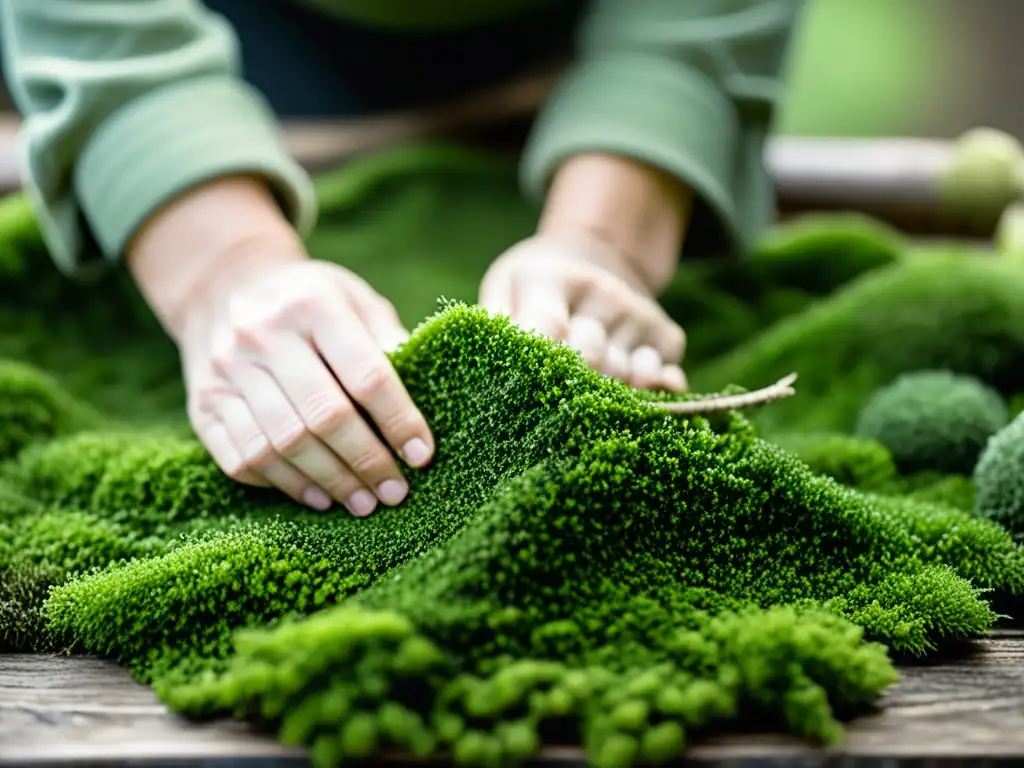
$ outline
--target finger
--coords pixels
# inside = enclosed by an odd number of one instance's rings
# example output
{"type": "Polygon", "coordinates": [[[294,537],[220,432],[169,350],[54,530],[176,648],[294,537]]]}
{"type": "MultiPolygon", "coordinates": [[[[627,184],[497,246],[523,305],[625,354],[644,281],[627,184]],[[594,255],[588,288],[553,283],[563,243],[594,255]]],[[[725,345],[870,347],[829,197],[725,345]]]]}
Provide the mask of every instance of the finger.
{"type": "Polygon", "coordinates": [[[494,314],[512,317],[514,308],[511,273],[505,268],[486,275],[480,286],[478,297],[478,304],[485,309],[494,314]]]}
{"type": "MultiPolygon", "coordinates": [[[[360,493],[363,488],[373,489],[380,501],[392,506],[401,503],[408,493],[408,487],[392,454],[370,427],[320,358],[304,339],[294,337],[274,344],[287,345],[287,349],[268,348],[268,369],[315,443],[328,447],[345,466],[346,476],[341,493],[360,493]],[[351,483],[352,472],[360,483],[351,483]]],[[[345,496],[351,506],[366,507],[365,499],[351,499],[345,496]]],[[[304,465],[296,459],[291,459],[304,471],[304,465]]]]}
{"type": "MultiPolygon", "coordinates": [[[[422,467],[429,463],[434,451],[433,437],[423,416],[416,407],[391,364],[360,320],[350,312],[330,312],[319,317],[312,327],[313,343],[351,400],[364,408],[380,431],[387,443],[413,467],[422,467]]],[[[360,466],[371,459],[371,445],[357,428],[349,426],[345,451],[355,456],[353,466],[360,466]],[[349,448],[353,443],[359,447],[349,448]]]]}
{"type": "Polygon", "coordinates": [[[658,352],[665,363],[678,365],[684,360],[686,349],[686,336],[684,330],[659,308],[659,317],[650,323],[646,337],[649,343],[658,352]]]}
{"type": "MultiPolygon", "coordinates": [[[[345,505],[353,515],[362,516],[372,513],[376,506],[376,498],[355,475],[306,425],[278,383],[267,370],[254,366],[245,366],[232,372],[231,378],[252,414],[253,419],[272,450],[263,460],[273,461],[280,456],[331,498],[345,505]]],[[[309,363],[300,359],[292,368],[292,376],[299,379],[311,374],[309,363]]],[[[292,346],[292,354],[304,347],[308,349],[306,343],[296,337],[292,346]]],[[[268,348],[268,358],[281,360],[281,352],[268,348]]],[[[324,368],[317,359],[313,371],[324,368]]],[[[256,464],[259,471],[268,474],[262,465],[256,464]]]]}
{"type": "Polygon", "coordinates": [[[640,344],[653,347],[666,363],[680,363],[685,352],[685,333],[667,314],[652,296],[646,294],[610,273],[597,272],[577,278],[572,286],[570,306],[574,315],[586,315],[599,319],[605,326],[612,342],[630,351],[640,344]]]}
{"type": "Polygon", "coordinates": [[[411,334],[401,324],[382,317],[372,317],[364,323],[371,336],[385,354],[392,354],[409,340],[411,334]]]}
{"type": "Polygon", "coordinates": [[[672,392],[683,392],[688,391],[688,381],[684,372],[681,367],[671,364],[667,364],[662,367],[661,378],[661,386],[665,389],[672,392]]]}
{"type": "Polygon", "coordinates": [[[634,315],[624,320],[610,335],[610,342],[632,351],[643,345],[654,349],[665,363],[679,365],[685,357],[686,337],[682,328],[662,312],[651,313],[645,310],[652,306],[651,302],[644,300],[637,303],[637,310],[634,315]]]}
{"type": "Polygon", "coordinates": [[[663,363],[660,353],[650,346],[641,346],[633,351],[630,361],[631,367],[631,383],[635,388],[642,389],[658,388],[661,384],[663,363]]]}
{"type": "Polygon", "coordinates": [[[515,293],[513,319],[520,327],[555,340],[566,341],[570,331],[570,320],[569,309],[565,294],[560,284],[549,280],[525,281],[518,285],[515,293]]]}
{"type": "Polygon", "coordinates": [[[235,447],[224,424],[216,420],[210,420],[196,429],[196,433],[200,440],[210,453],[214,461],[225,474],[240,483],[260,487],[266,487],[270,485],[269,481],[258,473],[251,470],[246,467],[240,453],[235,447]]]}
{"type": "Polygon", "coordinates": [[[375,292],[364,281],[360,280],[346,286],[354,300],[353,304],[357,315],[374,339],[385,353],[392,353],[409,340],[410,333],[403,324],[394,306],[375,292]]]}
{"type": "Polygon", "coordinates": [[[604,368],[605,373],[609,376],[624,382],[628,382],[630,378],[630,355],[621,347],[610,343],[607,345],[604,368]]]}
{"type": "Polygon", "coordinates": [[[596,319],[584,316],[572,317],[570,321],[568,344],[580,354],[590,367],[603,372],[607,353],[607,337],[604,326],[596,319]]]}
{"type": "Polygon", "coordinates": [[[628,357],[636,347],[642,343],[642,338],[644,331],[639,324],[627,321],[620,324],[609,332],[609,345],[624,350],[628,357]]]}
{"type": "MultiPolygon", "coordinates": [[[[634,318],[637,313],[634,306],[638,303],[636,294],[630,288],[613,277],[601,275],[579,281],[573,292],[573,301],[569,304],[573,316],[584,316],[591,317],[601,322],[610,339],[620,327],[634,318]],[[585,285],[589,287],[585,290],[580,286],[585,285]]],[[[626,350],[632,346],[624,346],[626,350]]]]}
{"type": "Polygon", "coordinates": [[[232,444],[242,460],[242,465],[246,471],[257,473],[266,479],[269,483],[300,503],[321,511],[326,511],[330,506],[331,501],[327,494],[300,471],[276,453],[267,437],[257,423],[246,402],[239,397],[226,397],[218,402],[217,414],[232,444]]]}

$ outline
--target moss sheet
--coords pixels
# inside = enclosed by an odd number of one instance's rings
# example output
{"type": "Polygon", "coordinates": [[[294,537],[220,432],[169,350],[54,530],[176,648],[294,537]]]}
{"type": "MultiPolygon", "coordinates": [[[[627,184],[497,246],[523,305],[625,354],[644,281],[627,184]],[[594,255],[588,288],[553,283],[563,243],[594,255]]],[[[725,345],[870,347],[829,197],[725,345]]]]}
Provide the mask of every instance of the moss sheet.
{"type": "Polygon", "coordinates": [[[801,373],[798,396],[751,413],[682,418],[651,406],[651,397],[594,374],[568,349],[528,334],[468,304],[489,258],[529,230],[534,214],[517,199],[512,169],[485,157],[429,146],[368,160],[321,180],[322,224],[309,243],[315,255],[353,266],[394,300],[416,331],[392,361],[436,433],[438,458],[429,470],[413,473],[410,500],[366,519],[308,512],[271,492],[238,486],[224,478],[184,426],[174,353],[121,274],[88,288],[70,285],[53,274],[21,198],[0,203],[0,564],[0,650],[56,649],[108,654],[189,717],[243,717],[288,743],[307,746],[320,767],[393,749],[421,757],[447,753],[463,764],[500,765],[528,759],[546,744],[581,744],[598,768],[664,762],[708,730],[778,727],[824,742],[841,738],[839,720],[873,702],[896,678],[895,658],[926,654],[986,632],[998,618],[988,598],[1024,592],[1024,552],[1003,527],[974,514],[971,479],[941,474],[902,477],[884,445],[851,435],[858,410],[873,391],[903,372],[940,367],[975,376],[1008,397],[1024,372],[1024,273],[980,253],[920,253],[872,222],[842,217],[778,230],[749,261],[688,264],[664,299],[695,340],[693,379],[706,391],[764,385],[792,369],[801,373]]]}

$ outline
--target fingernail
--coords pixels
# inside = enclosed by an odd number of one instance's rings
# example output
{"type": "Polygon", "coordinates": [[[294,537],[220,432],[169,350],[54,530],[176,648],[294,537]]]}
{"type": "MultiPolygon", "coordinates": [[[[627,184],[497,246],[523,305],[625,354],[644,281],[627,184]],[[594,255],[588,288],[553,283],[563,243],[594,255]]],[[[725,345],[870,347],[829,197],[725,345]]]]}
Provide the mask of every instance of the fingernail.
{"type": "Polygon", "coordinates": [[[377,505],[377,498],[370,492],[366,490],[359,490],[351,495],[348,500],[346,505],[352,514],[359,517],[364,517],[370,515],[375,509],[377,505]]]}
{"type": "Polygon", "coordinates": [[[332,502],[328,494],[318,487],[310,487],[305,490],[301,496],[303,502],[307,505],[320,511],[325,511],[330,508],[332,502]]]}
{"type": "Polygon", "coordinates": [[[406,483],[398,480],[389,479],[381,483],[378,488],[378,496],[385,504],[394,505],[401,503],[408,493],[408,487],[406,483]]]}
{"type": "Polygon", "coordinates": [[[402,450],[403,456],[410,465],[418,467],[428,462],[431,454],[427,445],[421,438],[413,438],[406,443],[402,450]]]}

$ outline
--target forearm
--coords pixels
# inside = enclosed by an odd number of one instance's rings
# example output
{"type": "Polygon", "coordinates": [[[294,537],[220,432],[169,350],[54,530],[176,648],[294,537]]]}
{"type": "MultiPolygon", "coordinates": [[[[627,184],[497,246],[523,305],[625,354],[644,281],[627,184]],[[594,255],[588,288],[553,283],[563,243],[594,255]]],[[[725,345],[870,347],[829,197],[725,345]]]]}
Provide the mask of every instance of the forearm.
{"type": "MultiPolygon", "coordinates": [[[[523,158],[521,176],[525,192],[536,201],[548,199],[555,183],[579,157],[599,155],[629,158],[640,167],[657,167],[691,191],[693,215],[686,228],[685,248],[703,253],[737,253],[749,250],[774,214],[773,188],[763,163],[763,146],[783,83],[788,48],[803,0],[703,0],[694,3],[675,0],[591,0],[591,10],[581,28],[575,66],[570,67],[538,118],[523,158]]],[[[626,192],[614,195],[613,206],[628,202],[626,192]]]]}
{"type": "Polygon", "coordinates": [[[539,227],[542,233],[563,233],[584,232],[607,244],[621,258],[616,267],[623,267],[651,293],[661,292],[676,270],[692,202],[690,187],[664,171],[626,158],[603,154],[582,154],[569,159],[560,166],[552,181],[539,227]]]}
{"type": "Polygon", "coordinates": [[[288,154],[266,100],[241,78],[237,37],[224,19],[212,13],[198,0],[0,0],[5,76],[23,121],[21,132],[26,188],[33,202],[42,233],[59,268],[74,275],[121,259],[137,230],[168,202],[213,179],[242,174],[259,175],[273,189],[275,198],[299,231],[308,231],[315,217],[315,201],[309,177],[288,154]]]}
{"type": "Polygon", "coordinates": [[[141,292],[166,330],[176,341],[180,339],[188,320],[189,307],[195,305],[196,299],[228,281],[247,265],[259,262],[306,258],[300,238],[261,179],[249,176],[229,176],[199,186],[169,202],[137,230],[126,251],[126,264],[141,292]]]}

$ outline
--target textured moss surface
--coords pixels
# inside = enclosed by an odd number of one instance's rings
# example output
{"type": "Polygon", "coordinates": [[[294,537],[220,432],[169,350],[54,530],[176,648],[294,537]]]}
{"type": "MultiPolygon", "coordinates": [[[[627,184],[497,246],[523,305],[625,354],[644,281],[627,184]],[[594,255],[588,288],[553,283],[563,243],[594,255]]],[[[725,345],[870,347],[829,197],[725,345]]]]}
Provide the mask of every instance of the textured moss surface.
{"type": "Polygon", "coordinates": [[[359,268],[420,325],[392,361],[436,432],[437,460],[429,470],[412,473],[408,502],[365,519],[305,511],[273,492],[238,486],[225,479],[183,425],[174,355],[121,275],[88,290],[62,282],[50,269],[21,199],[0,203],[0,356],[0,447],[0,649],[67,649],[111,655],[185,715],[249,718],[288,743],[307,745],[321,767],[393,747],[422,758],[445,751],[464,764],[497,765],[529,758],[545,744],[582,744],[599,768],[663,762],[709,729],[776,726],[825,742],[841,737],[839,720],[871,702],[896,678],[894,658],[924,654],[987,631],[998,619],[987,598],[1024,592],[1024,552],[1001,525],[973,513],[974,482],[936,466],[905,476],[883,444],[851,436],[852,418],[873,390],[901,374],[946,362],[1008,395],[1021,390],[1014,373],[1023,351],[1010,300],[1024,281],[1013,268],[975,254],[913,254],[892,233],[856,218],[815,221],[775,232],[749,261],[687,264],[664,301],[695,338],[709,334],[691,369],[698,382],[755,387],[794,368],[801,373],[798,397],[750,413],[683,419],[651,406],[652,398],[594,374],[573,353],[466,304],[489,257],[529,229],[532,213],[518,201],[510,169],[475,156],[432,148],[374,159],[322,181],[325,217],[310,245],[317,255],[359,268]],[[868,344],[869,326],[848,323],[865,306],[900,330],[886,345],[868,344]],[[929,274],[918,307],[907,309],[906,287],[929,274]],[[948,269],[922,268],[924,259],[943,260],[948,269]]]}
{"type": "Polygon", "coordinates": [[[935,470],[964,474],[971,472],[990,437],[1008,424],[1010,418],[1008,406],[1000,394],[975,378],[941,370],[907,373],[875,392],[868,400],[859,414],[855,430],[860,437],[876,440],[888,448],[897,466],[904,472],[935,470]]]}

